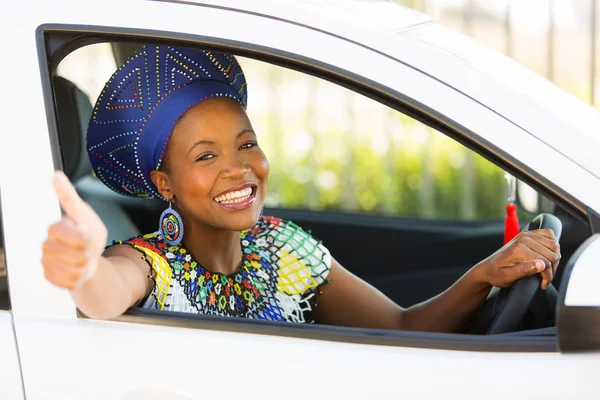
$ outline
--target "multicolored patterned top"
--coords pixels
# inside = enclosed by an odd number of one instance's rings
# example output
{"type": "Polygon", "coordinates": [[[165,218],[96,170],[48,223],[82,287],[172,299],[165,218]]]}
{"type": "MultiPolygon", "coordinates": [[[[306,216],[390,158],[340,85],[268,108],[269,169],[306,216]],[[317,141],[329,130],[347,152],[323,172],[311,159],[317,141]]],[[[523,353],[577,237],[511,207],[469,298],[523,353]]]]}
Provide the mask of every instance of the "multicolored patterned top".
{"type": "Polygon", "coordinates": [[[143,253],[153,269],[154,289],[143,305],[144,308],[225,316],[234,316],[267,320],[306,323],[314,322],[311,313],[316,303],[315,298],[321,285],[327,282],[327,276],[330,270],[331,258],[327,249],[307,232],[292,222],[273,217],[263,216],[252,229],[240,233],[243,255],[242,269],[230,275],[213,272],[199,264],[183,246],[168,246],[157,232],[116,243],[129,244],[143,253]]]}

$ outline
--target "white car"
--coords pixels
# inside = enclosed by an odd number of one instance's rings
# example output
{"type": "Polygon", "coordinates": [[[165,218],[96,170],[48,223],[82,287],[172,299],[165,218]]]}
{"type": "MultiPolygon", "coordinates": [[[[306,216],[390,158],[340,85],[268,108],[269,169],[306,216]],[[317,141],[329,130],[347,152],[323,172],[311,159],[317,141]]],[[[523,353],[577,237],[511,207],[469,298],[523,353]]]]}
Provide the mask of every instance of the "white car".
{"type": "MultiPolygon", "coordinates": [[[[288,399],[327,398],[596,399],[600,398],[600,239],[600,113],[505,57],[430,21],[427,16],[385,1],[283,0],[111,1],[13,1],[2,6],[0,31],[3,38],[1,107],[3,131],[0,149],[1,219],[7,274],[0,275],[0,399],[208,399],[217,398],[288,399]],[[90,106],[72,82],[54,76],[58,63],[80,47],[101,42],[113,43],[116,54],[134,43],[158,42],[222,50],[302,72],[373,99],[382,109],[401,112],[457,141],[530,186],[548,200],[543,202],[557,218],[544,214],[540,225],[560,230],[563,260],[554,285],[559,291],[537,291],[537,282],[520,281],[509,290],[494,291],[467,334],[382,331],[317,325],[290,324],[130,309],[125,315],[110,321],[91,320],[79,315],[69,294],[44,280],[40,250],[49,226],[62,216],[51,182],[54,169],[64,169],[107,224],[113,240],[154,226],[159,205],[118,197],[89,175],[83,150],[84,116],[90,106]]],[[[501,244],[503,221],[447,221],[272,207],[271,212],[310,228],[350,270],[374,284],[400,304],[410,305],[440,291],[501,244]],[[371,243],[383,244],[367,256],[363,249],[371,243]],[[400,252],[409,263],[393,262],[400,252]]]]}

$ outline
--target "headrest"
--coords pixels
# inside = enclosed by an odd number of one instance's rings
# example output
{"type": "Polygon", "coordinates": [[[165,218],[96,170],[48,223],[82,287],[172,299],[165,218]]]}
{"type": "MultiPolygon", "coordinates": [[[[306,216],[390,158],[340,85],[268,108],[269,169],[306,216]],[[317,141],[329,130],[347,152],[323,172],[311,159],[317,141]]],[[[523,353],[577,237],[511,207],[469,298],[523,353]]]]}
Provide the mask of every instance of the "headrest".
{"type": "Polygon", "coordinates": [[[54,86],[54,93],[57,111],[59,134],[64,165],[64,171],[70,179],[74,182],[87,175],[91,174],[92,169],[85,146],[85,139],[88,122],[92,113],[92,106],[87,96],[69,80],[59,76],[55,76],[53,80],[54,86]]]}

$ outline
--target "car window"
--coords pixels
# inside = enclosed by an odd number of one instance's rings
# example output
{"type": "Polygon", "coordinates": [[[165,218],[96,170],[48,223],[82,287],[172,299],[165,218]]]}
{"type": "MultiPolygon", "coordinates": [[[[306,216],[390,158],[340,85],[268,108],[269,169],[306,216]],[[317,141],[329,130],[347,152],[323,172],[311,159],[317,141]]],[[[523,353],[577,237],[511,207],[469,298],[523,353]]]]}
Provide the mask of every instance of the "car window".
{"type": "MultiPolygon", "coordinates": [[[[319,211],[326,210],[429,219],[476,220],[498,220],[504,217],[506,200],[506,183],[503,169],[434,129],[385,105],[336,84],[306,74],[252,59],[238,57],[250,83],[248,113],[271,165],[266,207],[319,211]]],[[[108,43],[84,47],[73,52],[59,65],[58,73],[76,84],[94,102],[105,81],[114,71],[116,58],[122,60],[127,56],[113,51],[108,43]]]]}
{"type": "MultiPolygon", "coordinates": [[[[293,221],[315,235],[346,269],[373,285],[397,304],[408,307],[442,292],[474,265],[502,246],[506,199],[505,173],[501,168],[442,133],[415,119],[379,102],[321,78],[261,61],[239,56],[239,60],[249,83],[247,112],[270,164],[269,187],[265,201],[267,215],[293,221]],[[365,241],[379,245],[376,252],[364,252],[365,241]],[[440,250],[422,257],[431,247],[433,242],[440,250]],[[437,220],[458,220],[462,223],[438,223],[437,220]],[[456,234],[463,229],[472,228],[469,235],[456,234]],[[356,213],[370,217],[354,219],[356,213]],[[472,235],[476,236],[477,246],[472,245],[472,235]]],[[[58,136],[64,169],[73,182],[80,196],[93,207],[107,227],[109,243],[156,231],[157,222],[166,205],[164,201],[128,198],[115,194],[94,177],[85,149],[86,126],[93,111],[92,106],[115,69],[139,44],[128,46],[101,43],[74,50],[60,62],[52,81],[58,136]]]]}
{"type": "Polygon", "coordinates": [[[267,206],[316,210],[336,210],[407,217],[470,220],[503,218],[506,199],[506,184],[503,170],[447,136],[410,117],[369,98],[333,83],[298,72],[253,60],[242,59],[243,65],[253,85],[249,113],[253,122],[264,136],[263,145],[272,166],[269,181],[270,194],[267,200],[267,206]]]}

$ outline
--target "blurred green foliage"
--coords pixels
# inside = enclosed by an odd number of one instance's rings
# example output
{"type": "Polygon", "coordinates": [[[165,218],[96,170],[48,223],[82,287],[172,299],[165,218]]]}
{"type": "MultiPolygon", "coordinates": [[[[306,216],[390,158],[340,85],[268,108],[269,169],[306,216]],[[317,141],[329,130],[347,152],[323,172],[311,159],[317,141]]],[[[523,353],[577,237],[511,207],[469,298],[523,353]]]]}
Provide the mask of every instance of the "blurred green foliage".
{"type": "Polygon", "coordinates": [[[259,135],[259,141],[270,162],[269,191],[266,201],[267,206],[320,210],[338,210],[420,218],[486,220],[503,218],[506,198],[506,186],[503,171],[495,165],[441,133],[409,117],[372,100],[331,83],[293,71],[247,59],[240,59],[249,83],[249,117],[259,135]]]}

